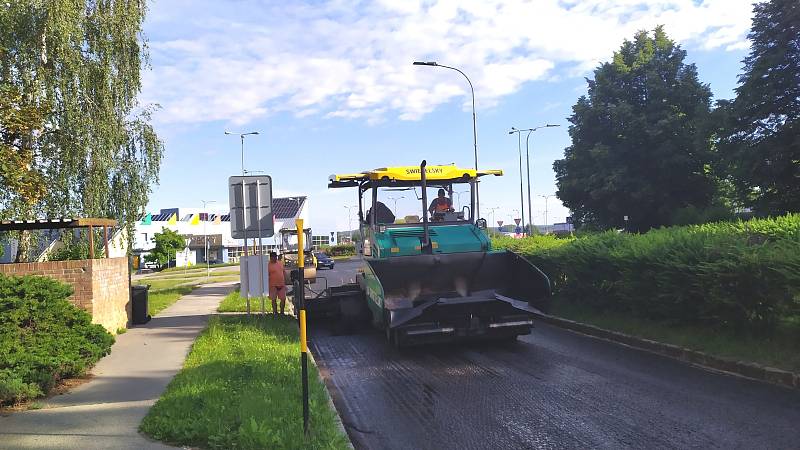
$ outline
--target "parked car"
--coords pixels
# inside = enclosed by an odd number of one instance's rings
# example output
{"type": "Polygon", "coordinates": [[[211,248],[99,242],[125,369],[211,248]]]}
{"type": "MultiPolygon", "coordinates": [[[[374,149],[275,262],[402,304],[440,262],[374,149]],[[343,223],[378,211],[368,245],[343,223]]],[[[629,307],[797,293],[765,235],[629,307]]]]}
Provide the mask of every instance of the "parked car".
{"type": "Polygon", "coordinates": [[[335,263],[333,259],[324,253],[315,253],[317,260],[317,269],[326,268],[333,269],[335,263]]]}

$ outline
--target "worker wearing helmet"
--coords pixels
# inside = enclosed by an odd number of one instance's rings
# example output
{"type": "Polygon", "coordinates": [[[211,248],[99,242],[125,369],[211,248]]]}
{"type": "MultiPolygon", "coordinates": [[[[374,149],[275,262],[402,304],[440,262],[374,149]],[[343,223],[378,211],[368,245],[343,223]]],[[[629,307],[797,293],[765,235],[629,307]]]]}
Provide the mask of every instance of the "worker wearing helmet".
{"type": "Polygon", "coordinates": [[[431,203],[429,208],[429,212],[434,216],[443,214],[443,213],[452,211],[452,203],[450,199],[446,197],[446,191],[443,189],[438,189],[438,197],[434,199],[431,203]]]}

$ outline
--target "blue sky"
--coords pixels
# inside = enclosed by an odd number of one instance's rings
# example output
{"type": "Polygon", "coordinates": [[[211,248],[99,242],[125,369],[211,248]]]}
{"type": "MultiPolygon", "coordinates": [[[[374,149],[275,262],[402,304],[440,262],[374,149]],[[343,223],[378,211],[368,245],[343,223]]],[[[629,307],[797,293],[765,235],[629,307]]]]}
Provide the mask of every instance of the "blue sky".
{"type": "MultiPolygon", "coordinates": [[[[153,121],[167,148],[160,181],[151,196],[149,211],[172,206],[199,207],[202,200],[216,200],[223,209],[227,204],[227,176],[241,173],[239,137],[224,136],[224,130],[261,132],[245,141],[245,165],[248,170],[263,170],[273,177],[274,195],[309,195],[313,227],[320,232],[348,228],[345,206],[356,203],[354,191],[326,189],[327,176],[390,165],[413,165],[426,158],[430,163],[473,165],[469,87],[458,72],[410,65],[413,60],[431,60],[461,68],[474,82],[477,105],[479,166],[506,170],[506,177],[489,179],[481,185],[482,214],[492,221],[489,208],[496,207],[494,220],[510,221],[519,207],[519,174],[516,136],[508,136],[509,127],[528,128],[551,122],[562,126],[538,131],[531,136],[531,169],[534,223],[544,223],[545,200],[537,195],[555,193],[552,163],[569,143],[567,118],[576,99],[586,91],[585,77],[638,29],[651,29],[659,24],[688,52],[687,62],[697,63],[701,80],[709,84],[716,98],[731,98],[748,44],[751,10],[750,1],[630,0],[434,1],[309,1],[303,2],[154,0],[150,5],[144,33],[149,41],[150,67],[143,77],[142,103],[162,106],[153,121]]],[[[549,223],[564,221],[567,212],[555,197],[548,201],[549,223]]]]}

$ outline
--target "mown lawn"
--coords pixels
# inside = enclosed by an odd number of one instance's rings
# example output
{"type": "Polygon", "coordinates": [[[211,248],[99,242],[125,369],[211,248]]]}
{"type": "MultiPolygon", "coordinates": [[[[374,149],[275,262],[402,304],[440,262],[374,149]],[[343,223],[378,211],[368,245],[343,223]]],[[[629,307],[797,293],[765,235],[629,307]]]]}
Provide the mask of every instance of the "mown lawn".
{"type": "Polygon", "coordinates": [[[194,289],[196,285],[182,285],[178,282],[171,283],[163,282],[151,284],[151,288],[148,293],[148,304],[149,314],[154,316],[174,303],[182,296],[188,294],[194,289]]]}
{"type": "MultiPolygon", "coordinates": [[[[212,264],[208,267],[212,269],[220,267],[225,267],[240,266],[239,262],[233,262],[229,263],[212,264]]],[[[169,267],[161,270],[159,273],[172,272],[182,271],[187,270],[183,267],[169,267]]],[[[204,263],[200,263],[189,268],[189,270],[196,270],[201,269],[204,271],[206,270],[206,266],[204,263]]]]}
{"type": "MultiPolygon", "coordinates": [[[[238,289],[229,293],[222,301],[218,307],[218,312],[246,312],[246,301],[245,297],[240,295],[240,291],[238,289]]],[[[251,312],[260,312],[262,297],[251,297],[250,302],[251,308],[251,312]]],[[[272,313],[272,308],[271,301],[267,296],[263,299],[265,302],[265,309],[267,313],[272,313]]],[[[287,299],[285,312],[288,314],[292,312],[291,302],[287,299]]]]}
{"type": "Polygon", "coordinates": [[[140,427],[142,433],[171,444],[207,448],[236,449],[348,449],[348,439],[336,428],[335,414],[329,407],[323,386],[316,376],[316,367],[311,365],[309,379],[311,419],[309,437],[304,437],[302,423],[301,383],[297,322],[289,318],[232,315],[212,317],[208,327],[195,342],[181,372],[172,380],[166,391],[144,419],[140,427]]]}
{"type": "Polygon", "coordinates": [[[134,282],[134,284],[142,285],[145,284],[150,285],[148,296],[149,310],[150,315],[155,315],[174,303],[182,296],[189,293],[196,287],[201,284],[221,282],[226,281],[235,281],[239,279],[238,275],[229,275],[213,276],[206,279],[204,271],[202,276],[175,277],[161,278],[156,277],[152,278],[144,278],[134,282]]]}
{"type": "Polygon", "coordinates": [[[800,318],[785,319],[770,336],[755,336],[686,325],[670,325],[644,319],[630,317],[619,313],[607,312],[600,313],[581,305],[566,301],[555,300],[552,314],[557,316],[590,324],[606,329],[625,333],[661,342],[682,346],[717,356],[758,363],[800,373],[800,318]]]}
{"type": "MultiPolygon", "coordinates": [[[[182,278],[206,278],[206,270],[190,270],[186,272],[169,272],[167,273],[161,272],[147,276],[145,279],[156,280],[173,279],[182,278]]],[[[239,276],[239,270],[226,270],[224,271],[218,271],[210,272],[210,278],[226,276],[239,276]]]]}

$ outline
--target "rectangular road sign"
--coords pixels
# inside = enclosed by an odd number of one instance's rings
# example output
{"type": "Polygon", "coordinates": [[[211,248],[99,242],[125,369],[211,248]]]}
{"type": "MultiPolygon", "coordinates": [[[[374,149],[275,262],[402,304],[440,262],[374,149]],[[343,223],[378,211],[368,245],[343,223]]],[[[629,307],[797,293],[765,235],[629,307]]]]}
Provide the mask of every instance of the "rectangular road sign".
{"type": "Polygon", "coordinates": [[[274,222],[272,208],[272,190],[271,177],[266,175],[259,176],[229,176],[229,194],[231,233],[234,239],[239,239],[263,237],[270,237],[274,235],[274,222]]]}

